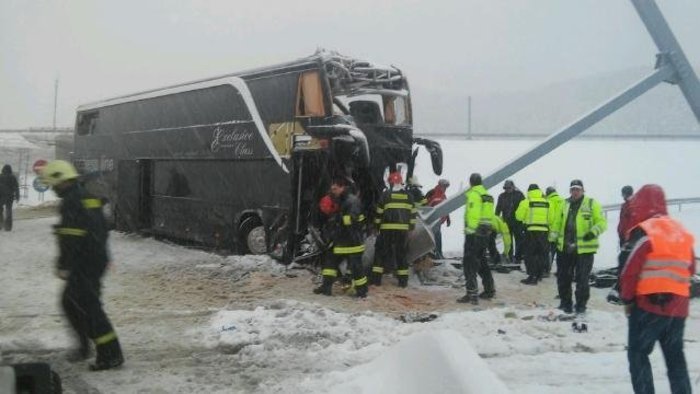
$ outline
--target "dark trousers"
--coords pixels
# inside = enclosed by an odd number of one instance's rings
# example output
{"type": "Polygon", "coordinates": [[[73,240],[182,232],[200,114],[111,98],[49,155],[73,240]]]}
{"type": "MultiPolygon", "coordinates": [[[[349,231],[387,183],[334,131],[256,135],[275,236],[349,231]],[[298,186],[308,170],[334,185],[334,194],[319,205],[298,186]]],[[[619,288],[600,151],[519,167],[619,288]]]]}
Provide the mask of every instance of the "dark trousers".
{"type": "Polygon", "coordinates": [[[501,257],[496,245],[496,242],[497,234],[494,230],[489,237],[489,240],[487,248],[492,263],[496,264],[501,262],[501,257]]]}
{"type": "Polygon", "coordinates": [[[654,393],[654,388],[652,371],[648,356],[653,350],[655,343],[659,342],[666,364],[668,377],[672,394],[691,393],[691,387],[683,347],[683,342],[685,318],[663,316],[647,312],[634,306],[628,322],[628,355],[629,367],[634,393],[654,393]]]}
{"type": "Polygon", "coordinates": [[[518,262],[524,258],[524,253],[526,240],[524,236],[524,230],[522,224],[518,221],[515,220],[511,222],[507,222],[511,234],[511,238],[513,242],[511,243],[512,247],[509,253],[509,257],[510,257],[512,261],[518,262]],[[515,260],[512,260],[514,256],[515,260]]]}
{"type": "Polygon", "coordinates": [[[100,278],[91,278],[79,272],[72,272],[66,283],[62,298],[62,306],[69,322],[77,334],[81,347],[87,347],[89,338],[95,342],[98,355],[98,359],[110,359],[114,357],[121,357],[121,350],[112,326],[104,310],[100,299],[101,293],[101,287],[100,278]]]}
{"type": "Polygon", "coordinates": [[[466,289],[467,295],[474,297],[478,295],[477,273],[482,278],[482,282],[485,292],[490,293],[495,292],[495,287],[493,277],[485,258],[485,253],[488,242],[488,236],[465,235],[463,263],[463,267],[466,283],[466,289]]]}
{"type": "Polygon", "coordinates": [[[362,262],[362,253],[344,254],[338,254],[332,253],[324,262],[322,269],[323,282],[322,286],[328,290],[328,294],[330,294],[330,290],[333,283],[338,276],[340,263],[345,259],[347,259],[347,265],[353,279],[353,283],[357,295],[367,295],[367,279],[362,262]]]}
{"type": "Polygon", "coordinates": [[[555,242],[550,242],[548,246],[549,247],[548,252],[548,256],[547,267],[545,268],[545,272],[547,273],[551,272],[551,271],[553,264],[556,260],[557,252],[558,254],[557,247],[557,243],[555,242]]]}
{"type": "Polygon", "coordinates": [[[577,307],[585,308],[590,295],[589,278],[592,269],[594,258],[594,254],[582,254],[559,252],[557,258],[558,269],[557,280],[559,294],[562,306],[572,306],[572,281],[576,281],[576,287],[575,294],[577,307]]]}
{"type": "Polygon", "coordinates": [[[528,275],[538,279],[541,279],[546,268],[548,255],[548,248],[549,244],[548,239],[548,233],[545,231],[527,231],[526,235],[527,239],[525,254],[525,259],[526,271],[528,275]]]}
{"type": "Polygon", "coordinates": [[[383,249],[382,256],[384,256],[384,266],[387,267],[391,266],[396,268],[397,277],[408,277],[408,264],[406,259],[407,241],[407,231],[393,230],[382,230],[383,238],[383,249]]]}
{"type": "Polygon", "coordinates": [[[13,222],[12,211],[13,200],[9,200],[11,201],[6,201],[0,202],[0,224],[5,231],[11,231],[13,222]]]}
{"type": "Polygon", "coordinates": [[[436,225],[433,229],[433,234],[435,239],[435,243],[436,245],[434,254],[437,259],[444,259],[444,256],[442,248],[442,244],[441,225],[436,225]]]}

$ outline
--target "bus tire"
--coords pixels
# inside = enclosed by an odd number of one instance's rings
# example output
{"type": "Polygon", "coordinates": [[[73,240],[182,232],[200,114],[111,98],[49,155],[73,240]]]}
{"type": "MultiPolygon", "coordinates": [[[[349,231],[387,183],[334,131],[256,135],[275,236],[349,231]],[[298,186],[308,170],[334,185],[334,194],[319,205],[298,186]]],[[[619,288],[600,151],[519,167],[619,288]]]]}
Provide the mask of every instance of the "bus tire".
{"type": "Polygon", "coordinates": [[[261,255],[267,253],[267,246],[265,229],[261,219],[257,216],[250,216],[242,221],[239,227],[240,245],[241,243],[243,254],[248,254],[261,255]]]}

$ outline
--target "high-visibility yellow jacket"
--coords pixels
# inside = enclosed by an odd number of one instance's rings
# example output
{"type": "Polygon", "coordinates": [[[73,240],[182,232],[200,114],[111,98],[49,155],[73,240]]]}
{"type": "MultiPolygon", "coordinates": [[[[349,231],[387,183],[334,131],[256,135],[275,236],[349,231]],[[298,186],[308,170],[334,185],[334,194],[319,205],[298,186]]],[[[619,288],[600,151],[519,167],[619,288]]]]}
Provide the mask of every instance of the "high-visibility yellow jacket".
{"type": "Polygon", "coordinates": [[[564,200],[557,192],[553,192],[546,196],[546,198],[550,205],[551,214],[554,219],[561,215],[561,212],[563,208],[564,200]]]}
{"type": "Polygon", "coordinates": [[[524,224],[527,231],[531,231],[548,232],[554,218],[552,215],[548,201],[543,196],[541,190],[537,189],[526,192],[528,197],[520,202],[515,214],[516,219],[524,224]]]}
{"type": "Polygon", "coordinates": [[[491,232],[491,221],[494,216],[494,202],[493,197],[489,195],[487,191],[483,185],[472,186],[466,193],[466,202],[464,219],[465,223],[465,233],[469,235],[472,234],[485,236],[491,232]]]}
{"type": "Polygon", "coordinates": [[[503,219],[498,216],[494,215],[492,219],[492,228],[497,234],[501,234],[503,241],[504,247],[503,254],[508,254],[512,246],[512,242],[509,228],[507,224],[503,219]]]}
{"type": "MultiPolygon", "coordinates": [[[[607,223],[602,211],[601,205],[595,200],[585,195],[581,202],[575,218],[575,225],[576,253],[580,254],[595,253],[599,246],[598,236],[607,229],[607,223]],[[585,235],[590,232],[594,234],[595,238],[587,241],[583,239],[585,235]]],[[[566,237],[567,239],[566,226],[571,205],[571,199],[569,198],[564,201],[561,213],[555,220],[549,235],[549,239],[552,243],[556,239],[558,251],[563,251],[566,237]]]]}

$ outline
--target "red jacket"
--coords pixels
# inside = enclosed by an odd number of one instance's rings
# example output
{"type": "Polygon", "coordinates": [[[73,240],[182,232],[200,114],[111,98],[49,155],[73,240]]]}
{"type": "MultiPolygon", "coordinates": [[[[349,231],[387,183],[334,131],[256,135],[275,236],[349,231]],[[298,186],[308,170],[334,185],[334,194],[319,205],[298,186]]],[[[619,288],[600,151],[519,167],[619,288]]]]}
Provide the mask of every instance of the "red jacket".
{"type": "MultiPolygon", "coordinates": [[[[645,185],[630,199],[630,217],[634,222],[632,230],[628,231],[627,237],[634,243],[634,247],[625,264],[620,279],[620,295],[622,300],[627,303],[634,303],[641,309],[654,314],[675,317],[687,317],[689,309],[689,298],[668,293],[669,300],[662,305],[652,303],[652,296],[638,295],[636,293],[639,279],[643,266],[652,250],[651,243],[642,229],[635,226],[643,221],[656,216],[667,216],[664,193],[662,189],[655,185],[645,185]]],[[[693,276],[696,271],[694,256],[690,269],[693,276]]]]}
{"type": "Polygon", "coordinates": [[[631,223],[631,218],[629,205],[629,201],[625,201],[622,205],[620,211],[620,216],[618,225],[617,229],[620,242],[621,245],[626,239],[627,234],[632,228],[634,223],[631,223]]]}
{"type": "MultiPolygon", "coordinates": [[[[433,207],[438,205],[443,202],[446,198],[446,191],[442,186],[438,185],[426,194],[427,202],[428,206],[433,207]]],[[[440,225],[446,221],[449,226],[450,224],[450,220],[449,215],[440,218],[440,225]]]]}

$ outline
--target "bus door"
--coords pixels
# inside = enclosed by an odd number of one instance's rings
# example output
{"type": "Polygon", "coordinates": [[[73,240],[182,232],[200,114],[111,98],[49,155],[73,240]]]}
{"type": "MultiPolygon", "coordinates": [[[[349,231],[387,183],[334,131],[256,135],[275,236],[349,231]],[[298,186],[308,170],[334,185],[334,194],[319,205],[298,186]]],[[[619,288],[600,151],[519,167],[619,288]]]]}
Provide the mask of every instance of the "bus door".
{"type": "Polygon", "coordinates": [[[123,160],[118,163],[117,191],[116,212],[117,228],[132,231],[151,228],[151,187],[150,172],[151,162],[148,160],[123,160]]]}

